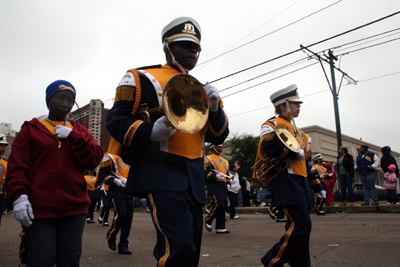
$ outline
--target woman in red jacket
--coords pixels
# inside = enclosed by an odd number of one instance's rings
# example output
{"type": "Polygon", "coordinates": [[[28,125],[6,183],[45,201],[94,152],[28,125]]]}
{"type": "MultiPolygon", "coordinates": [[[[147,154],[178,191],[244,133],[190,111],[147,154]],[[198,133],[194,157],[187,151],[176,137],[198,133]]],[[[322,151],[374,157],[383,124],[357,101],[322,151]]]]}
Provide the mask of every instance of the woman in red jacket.
{"type": "Polygon", "coordinates": [[[76,91],[72,84],[66,81],[59,80],[50,84],[46,90],[46,103],[49,110],[48,118],[39,121],[35,118],[30,121],[26,121],[14,141],[9,159],[6,186],[8,197],[13,203],[14,216],[25,228],[29,251],[28,258],[28,266],[78,266],[82,247],[82,236],[89,204],[89,200],[86,190],[87,186],[84,176],[84,170],[97,168],[103,156],[103,149],[93,138],[86,128],[74,121],[67,121],[66,116],[71,110],[75,101],[76,91]]]}
{"type": "Polygon", "coordinates": [[[325,165],[329,174],[326,184],[326,199],[328,206],[334,206],[333,188],[334,188],[335,183],[336,179],[336,175],[333,171],[332,168],[332,164],[331,162],[327,162],[325,165]]]}

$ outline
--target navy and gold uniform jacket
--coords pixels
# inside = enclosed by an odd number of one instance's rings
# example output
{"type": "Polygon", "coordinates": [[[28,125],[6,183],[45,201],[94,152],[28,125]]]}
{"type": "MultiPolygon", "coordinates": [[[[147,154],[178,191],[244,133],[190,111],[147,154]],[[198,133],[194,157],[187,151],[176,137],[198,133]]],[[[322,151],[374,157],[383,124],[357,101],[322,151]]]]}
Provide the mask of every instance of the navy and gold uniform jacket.
{"type": "MultiPolygon", "coordinates": [[[[201,203],[205,202],[205,191],[203,149],[204,142],[219,144],[223,143],[229,133],[227,118],[221,105],[216,112],[210,112],[208,123],[198,134],[188,135],[176,131],[167,141],[157,142],[150,141],[151,132],[154,122],[145,122],[132,116],[132,112],[137,94],[136,88],[138,81],[129,70],[118,84],[114,105],[107,115],[106,126],[112,137],[119,142],[135,150],[129,175],[126,192],[135,195],[142,196],[149,192],[159,192],[163,191],[182,192],[190,187],[195,199],[201,203]]],[[[138,70],[141,89],[140,104],[147,103],[150,110],[162,105],[162,91],[169,79],[180,72],[167,65],[138,70]]]]}
{"type": "Polygon", "coordinates": [[[205,159],[206,173],[206,177],[207,193],[210,194],[224,194],[227,189],[226,185],[227,187],[226,179],[223,181],[218,181],[216,177],[217,172],[211,171],[213,170],[217,171],[221,173],[229,176],[228,169],[229,169],[229,165],[228,161],[224,158],[218,155],[214,154],[209,154],[205,159]]]}
{"type": "Polygon", "coordinates": [[[123,162],[122,158],[116,155],[109,153],[105,153],[100,166],[98,177],[98,181],[108,186],[107,196],[111,198],[116,197],[124,197],[126,196],[125,192],[125,188],[119,187],[114,183],[114,179],[119,179],[111,172],[114,172],[127,179],[130,167],[130,166],[123,162]]]}
{"type": "Polygon", "coordinates": [[[5,193],[3,192],[5,181],[6,174],[7,170],[7,166],[8,162],[4,159],[0,158],[0,194],[1,194],[5,193]]]}
{"type": "Polygon", "coordinates": [[[272,181],[274,190],[274,200],[276,206],[289,205],[295,205],[308,206],[311,210],[312,206],[312,197],[311,188],[317,192],[322,190],[320,182],[315,175],[311,172],[311,168],[307,161],[311,156],[311,138],[298,128],[292,125],[286,117],[280,115],[270,119],[263,124],[261,128],[260,141],[263,150],[268,156],[273,158],[277,157],[281,159],[281,164],[287,164],[287,169],[282,172],[272,181]],[[288,149],[277,137],[275,131],[276,126],[287,129],[296,139],[305,153],[305,157],[298,159],[297,154],[288,149]]]}

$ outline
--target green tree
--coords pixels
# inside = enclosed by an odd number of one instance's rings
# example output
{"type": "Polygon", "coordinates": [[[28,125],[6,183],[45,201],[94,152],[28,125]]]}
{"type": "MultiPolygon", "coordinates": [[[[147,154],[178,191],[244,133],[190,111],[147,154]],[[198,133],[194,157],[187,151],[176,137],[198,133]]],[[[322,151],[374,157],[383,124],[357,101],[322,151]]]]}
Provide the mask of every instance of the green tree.
{"type": "Polygon", "coordinates": [[[228,140],[229,145],[226,154],[229,161],[230,165],[239,160],[241,168],[243,172],[243,176],[247,178],[250,182],[252,179],[253,170],[250,168],[254,165],[258,147],[259,140],[259,136],[254,136],[250,134],[244,134],[240,135],[234,134],[233,137],[228,140]]]}

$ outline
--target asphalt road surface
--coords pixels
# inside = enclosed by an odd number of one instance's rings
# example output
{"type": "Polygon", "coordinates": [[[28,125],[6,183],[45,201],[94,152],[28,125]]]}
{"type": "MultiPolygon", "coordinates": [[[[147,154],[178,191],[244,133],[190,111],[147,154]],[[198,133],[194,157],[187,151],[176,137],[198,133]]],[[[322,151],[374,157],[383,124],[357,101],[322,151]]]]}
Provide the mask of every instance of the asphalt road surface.
{"type": "MultiPolygon", "coordinates": [[[[312,266],[331,267],[342,266],[400,266],[400,258],[398,253],[400,246],[400,213],[337,213],[324,216],[312,214],[313,230],[311,235],[310,248],[312,266]]],[[[284,233],[284,223],[277,223],[270,219],[268,215],[259,213],[240,214],[240,219],[234,220],[228,219],[226,227],[231,230],[231,234],[219,235],[204,231],[200,261],[199,266],[262,266],[260,259],[280,238],[284,233]]],[[[81,266],[104,266],[108,267],[121,266],[134,266],[138,267],[157,266],[152,253],[156,239],[155,232],[149,213],[134,213],[132,229],[130,239],[130,247],[133,251],[133,255],[121,255],[108,249],[105,235],[108,228],[96,223],[86,225],[83,238],[83,251],[81,259],[81,266]]],[[[20,225],[14,218],[13,214],[3,215],[0,231],[0,266],[18,266],[19,261],[18,254],[20,225]]]]}

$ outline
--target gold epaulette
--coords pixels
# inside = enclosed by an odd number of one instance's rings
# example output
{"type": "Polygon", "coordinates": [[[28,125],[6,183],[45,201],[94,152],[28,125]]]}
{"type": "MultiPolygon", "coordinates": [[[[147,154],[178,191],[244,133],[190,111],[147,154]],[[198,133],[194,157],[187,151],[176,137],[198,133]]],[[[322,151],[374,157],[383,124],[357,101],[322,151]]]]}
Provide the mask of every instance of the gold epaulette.
{"type": "Polygon", "coordinates": [[[128,86],[119,86],[117,89],[114,101],[114,104],[119,101],[124,100],[130,101],[134,101],[134,107],[133,105],[132,115],[136,114],[137,111],[139,107],[141,98],[141,85],[138,71],[134,69],[131,69],[127,71],[130,72],[134,75],[136,87],[128,86]]]}

